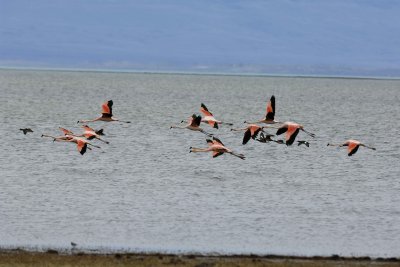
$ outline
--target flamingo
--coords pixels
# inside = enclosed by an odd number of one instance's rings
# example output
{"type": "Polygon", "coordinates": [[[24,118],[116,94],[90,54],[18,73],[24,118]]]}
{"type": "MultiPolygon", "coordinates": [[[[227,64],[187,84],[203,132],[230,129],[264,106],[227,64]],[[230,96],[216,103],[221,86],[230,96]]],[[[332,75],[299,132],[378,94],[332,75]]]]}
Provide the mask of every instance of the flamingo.
{"type": "Polygon", "coordinates": [[[231,131],[245,131],[242,143],[244,145],[251,139],[249,138],[255,139],[260,131],[263,131],[264,127],[259,126],[255,124],[250,124],[250,125],[244,128],[235,129],[231,129],[231,131]]]}
{"type": "Polygon", "coordinates": [[[194,131],[199,131],[208,136],[210,137],[213,135],[206,132],[201,128],[199,126],[201,122],[202,117],[200,115],[198,116],[195,114],[192,115],[192,116],[188,118],[188,124],[184,126],[171,126],[170,129],[174,128],[185,129],[185,128],[194,131]]]}
{"type": "Polygon", "coordinates": [[[232,123],[226,123],[215,119],[213,115],[202,102],[201,105],[200,112],[203,113],[204,117],[201,121],[204,122],[208,123],[208,124],[217,129],[218,129],[218,124],[222,124],[233,125],[232,123]]]}
{"type": "Polygon", "coordinates": [[[108,101],[102,104],[102,116],[92,120],[81,120],[77,122],[80,123],[85,123],[99,121],[103,121],[108,122],[113,121],[117,121],[125,123],[130,123],[130,121],[122,121],[113,117],[112,111],[113,101],[111,100],[108,101]]]}
{"type": "MultiPolygon", "coordinates": [[[[95,138],[107,144],[109,144],[109,142],[102,139],[100,137],[98,133],[100,131],[96,131],[87,125],[83,125],[82,127],[84,130],[84,132],[82,136],[86,137],[89,140],[91,140],[95,138]]],[[[101,128],[101,132],[102,134],[102,130],[101,128]]]]}
{"type": "Polygon", "coordinates": [[[71,135],[68,135],[56,137],[49,135],[42,134],[42,137],[49,137],[53,138],[53,143],[54,141],[63,142],[72,142],[77,144],[77,148],[79,152],[81,155],[85,154],[85,153],[87,149],[91,150],[91,148],[87,146],[89,145],[97,148],[101,148],[98,146],[94,145],[90,143],[86,140],[80,137],[75,136],[71,135]]]}
{"type": "Polygon", "coordinates": [[[276,133],[277,136],[286,132],[285,138],[286,142],[287,147],[288,146],[292,145],[294,141],[300,130],[301,130],[312,137],[315,137],[315,134],[312,133],[305,130],[304,131],[304,126],[297,123],[291,122],[284,122],[282,126],[278,127],[270,126],[265,126],[267,127],[274,128],[278,128],[278,130],[276,133]]]}
{"type": "Polygon", "coordinates": [[[347,146],[348,148],[348,156],[351,156],[357,152],[360,146],[361,146],[374,150],[376,150],[376,148],[369,146],[368,146],[364,144],[359,141],[350,139],[350,140],[345,141],[343,144],[332,144],[328,143],[327,146],[335,146],[340,147],[347,146]]]}
{"type": "Polygon", "coordinates": [[[250,124],[263,123],[270,124],[281,123],[279,122],[274,120],[275,114],[275,97],[276,96],[272,95],[269,102],[267,103],[266,112],[265,118],[262,119],[256,122],[249,122],[245,121],[244,123],[250,124]]]}
{"type": "Polygon", "coordinates": [[[29,128],[23,128],[18,130],[21,130],[24,134],[25,135],[29,132],[33,132],[33,130],[29,128]]]}
{"type": "Polygon", "coordinates": [[[104,135],[103,133],[103,129],[96,131],[88,126],[87,125],[83,125],[82,128],[84,129],[84,133],[80,135],[75,134],[71,131],[67,129],[60,127],[59,128],[64,134],[66,136],[84,137],[90,140],[91,140],[95,138],[107,144],[109,144],[109,142],[102,139],[101,139],[99,135],[104,135]]]}
{"type": "Polygon", "coordinates": [[[206,140],[209,146],[208,148],[198,148],[190,147],[190,149],[189,153],[194,152],[213,152],[213,158],[215,158],[223,154],[224,153],[228,153],[239,158],[244,160],[245,156],[242,154],[238,154],[234,152],[225,146],[218,138],[214,137],[213,136],[213,140],[208,139],[206,140]]]}
{"type": "Polygon", "coordinates": [[[67,129],[60,127],[58,128],[65,134],[62,136],[53,136],[45,134],[42,134],[41,137],[46,137],[53,138],[53,142],[56,141],[60,141],[72,139],[72,136],[76,136],[73,132],[67,129]]]}

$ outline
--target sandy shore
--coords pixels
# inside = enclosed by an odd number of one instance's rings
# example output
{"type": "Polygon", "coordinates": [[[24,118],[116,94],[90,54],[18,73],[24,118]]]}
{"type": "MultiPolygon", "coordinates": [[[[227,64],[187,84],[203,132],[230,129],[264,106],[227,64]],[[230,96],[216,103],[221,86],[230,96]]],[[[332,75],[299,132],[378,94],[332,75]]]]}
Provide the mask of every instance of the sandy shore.
{"type": "Polygon", "coordinates": [[[393,258],[387,259],[380,258],[376,259],[364,258],[344,258],[336,256],[328,257],[302,257],[280,256],[255,256],[251,255],[243,256],[213,256],[191,255],[150,254],[137,254],[133,253],[115,254],[86,254],[81,252],[77,252],[73,254],[63,254],[54,250],[50,250],[46,252],[31,252],[18,249],[13,250],[0,250],[0,267],[11,266],[19,267],[26,266],[43,266],[47,267],[60,266],[85,266],[89,267],[94,266],[189,266],[193,267],[232,266],[266,266],[279,267],[300,266],[325,267],[336,266],[374,266],[385,267],[400,266],[400,259],[393,258]]]}

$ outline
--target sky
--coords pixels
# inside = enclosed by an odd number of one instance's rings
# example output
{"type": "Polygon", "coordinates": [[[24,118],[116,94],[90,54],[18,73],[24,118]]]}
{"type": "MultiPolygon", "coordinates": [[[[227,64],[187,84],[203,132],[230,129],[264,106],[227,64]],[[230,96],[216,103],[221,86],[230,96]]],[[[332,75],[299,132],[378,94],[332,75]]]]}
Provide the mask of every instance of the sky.
{"type": "Polygon", "coordinates": [[[181,71],[284,74],[362,75],[371,76],[400,76],[400,1],[392,0],[195,0],[0,0],[0,66],[14,67],[113,69],[169,71],[181,71]]]}

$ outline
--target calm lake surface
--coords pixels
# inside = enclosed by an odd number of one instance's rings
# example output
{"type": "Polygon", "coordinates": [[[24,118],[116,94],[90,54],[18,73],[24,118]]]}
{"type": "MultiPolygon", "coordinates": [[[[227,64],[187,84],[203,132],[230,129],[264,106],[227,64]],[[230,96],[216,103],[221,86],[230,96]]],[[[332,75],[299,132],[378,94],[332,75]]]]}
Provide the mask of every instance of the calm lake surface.
{"type": "Polygon", "coordinates": [[[400,257],[400,146],[399,142],[400,100],[400,80],[392,80],[224,76],[77,72],[0,70],[0,134],[2,138],[0,157],[0,247],[70,248],[70,241],[78,242],[78,248],[89,249],[164,252],[232,253],[308,255],[329,255],[387,257],[400,257]],[[300,132],[297,140],[308,140],[311,147],[259,143],[251,140],[246,146],[241,145],[243,133],[230,131],[230,126],[221,126],[219,130],[202,125],[204,129],[214,134],[233,150],[246,155],[246,161],[227,154],[213,159],[210,153],[189,153],[189,147],[207,147],[203,133],[169,128],[199,110],[201,102],[205,103],[215,117],[242,127],[245,120],[260,120],[265,114],[266,103],[273,93],[276,97],[276,120],[299,122],[318,136],[314,139],[300,132]],[[58,126],[80,133],[81,129],[76,120],[96,118],[101,112],[101,104],[110,98],[114,101],[113,114],[118,118],[132,121],[132,124],[97,122],[90,124],[95,129],[103,128],[110,145],[92,141],[103,149],[94,149],[81,156],[73,143],[53,143],[51,139],[41,138],[42,133],[59,135],[58,126]],[[347,156],[346,150],[326,146],[328,142],[339,143],[352,137],[375,147],[376,151],[362,148],[352,157],[347,156]],[[30,126],[35,132],[25,136],[18,129],[30,126]]]}

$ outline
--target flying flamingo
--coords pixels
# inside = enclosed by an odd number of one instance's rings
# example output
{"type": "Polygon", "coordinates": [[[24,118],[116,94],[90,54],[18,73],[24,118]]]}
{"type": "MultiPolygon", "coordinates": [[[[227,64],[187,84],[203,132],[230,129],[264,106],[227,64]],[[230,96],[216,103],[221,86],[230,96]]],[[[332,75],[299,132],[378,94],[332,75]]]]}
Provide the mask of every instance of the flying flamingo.
{"type": "Polygon", "coordinates": [[[62,136],[56,137],[48,135],[42,134],[42,137],[49,137],[53,138],[53,143],[54,141],[63,142],[73,142],[77,144],[77,148],[80,154],[83,155],[86,151],[87,149],[91,150],[91,148],[87,146],[89,145],[97,148],[101,148],[98,146],[94,145],[90,143],[86,140],[80,137],[69,135],[62,136]]]}
{"type": "Polygon", "coordinates": [[[103,136],[103,129],[96,131],[88,126],[87,125],[83,125],[82,128],[84,129],[84,133],[80,135],[75,134],[71,131],[67,129],[60,127],[59,128],[64,134],[66,136],[84,137],[90,140],[91,140],[95,138],[107,144],[109,144],[109,142],[102,139],[100,137],[98,133],[100,132],[103,136]]]}
{"type": "Polygon", "coordinates": [[[202,117],[200,115],[198,116],[195,114],[193,114],[188,120],[188,124],[184,126],[171,126],[170,129],[174,128],[185,129],[185,128],[194,131],[199,131],[205,134],[210,137],[213,135],[206,132],[201,128],[199,126],[201,122],[202,117]]]}
{"type": "Polygon", "coordinates": [[[361,146],[374,150],[376,150],[376,148],[369,146],[368,146],[364,144],[359,141],[355,140],[348,140],[341,144],[332,144],[328,143],[327,146],[336,146],[340,147],[347,146],[348,148],[348,156],[351,156],[357,152],[360,146],[361,146]]]}
{"type": "Polygon", "coordinates": [[[251,139],[249,138],[255,139],[260,131],[263,131],[264,127],[259,126],[255,124],[250,124],[250,125],[244,128],[235,129],[231,129],[231,131],[245,131],[242,143],[244,145],[251,139]]]}
{"type": "Polygon", "coordinates": [[[267,103],[266,112],[265,118],[255,122],[249,122],[245,121],[244,123],[252,124],[261,123],[271,124],[280,123],[280,122],[274,120],[275,114],[275,97],[276,96],[272,95],[269,102],[267,103]]]}
{"type": "Polygon", "coordinates": [[[232,123],[226,123],[215,119],[213,115],[202,102],[201,105],[200,112],[203,113],[204,117],[201,121],[204,122],[208,123],[208,124],[217,129],[218,129],[218,124],[222,124],[233,125],[232,123]]]}
{"type": "Polygon", "coordinates": [[[126,123],[130,123],[130,121],[122,121],[113,117],[112,111],[113,101],[111,100],[108,101],[102,104],[102,116],[92,120],[81,120],[77,122],[80,123],[85,123],[99,121],[106,121],[104,122],[117,121],[126,123]]]}
{"type": "MultiPolygon", "coordinates": [[[[84,132],[82,136],[86,137],[89,140],[91,140],[95,138],[107,144],[109,144],[109,142],[102,139],[100,137],[98,133],[98,131],[96,131],[87,125],[83,125],[82,127],[84,130],[84,132]]],[[[102,131],[101,132],[102,134],[102,131]]]]}
{"type": "Polygon", "coordinates": [[[42,134],[41,137],[46,137],[53,138],[53,142],[56,141],[62,141],[72,139],[73,136],[76,136],[73,132],[67,129],[60,127],[59,128],[63,133],[65,135],[61,136],[53,136],[45,134],[42,134]]]}
{"type": "Polygon", "coordinates": [[[288,146],[292,145],[294,141],[300,130],[301,130],[312,137],[315,137],[315,134],[312,133],[305,130],[304,131],[304,126],[297,123],[291,122],[286,122],[282,125],[278,127],[271,126],[267,126],[265,127],[274,128],[278,128],[278,130],[276,133],[277,136],[286,132],[285,138],[286,142],[287,147],[288,146]]]}
{"type": "Polygon", "coordinates": [[[208,139],[206,140],[209,146],[208,148],[198,148],[190,147],[190,153],[193,152],[213,152],[213,158],[215,158],[223,154],[224,153],[228,153],[239,158],[244,160],[245,158],[246,157],[242,154],[238,154],[234,152],[226,147],[224,145],[218,138],[214,137],[213,136],[213,140],[208,139]]]}

